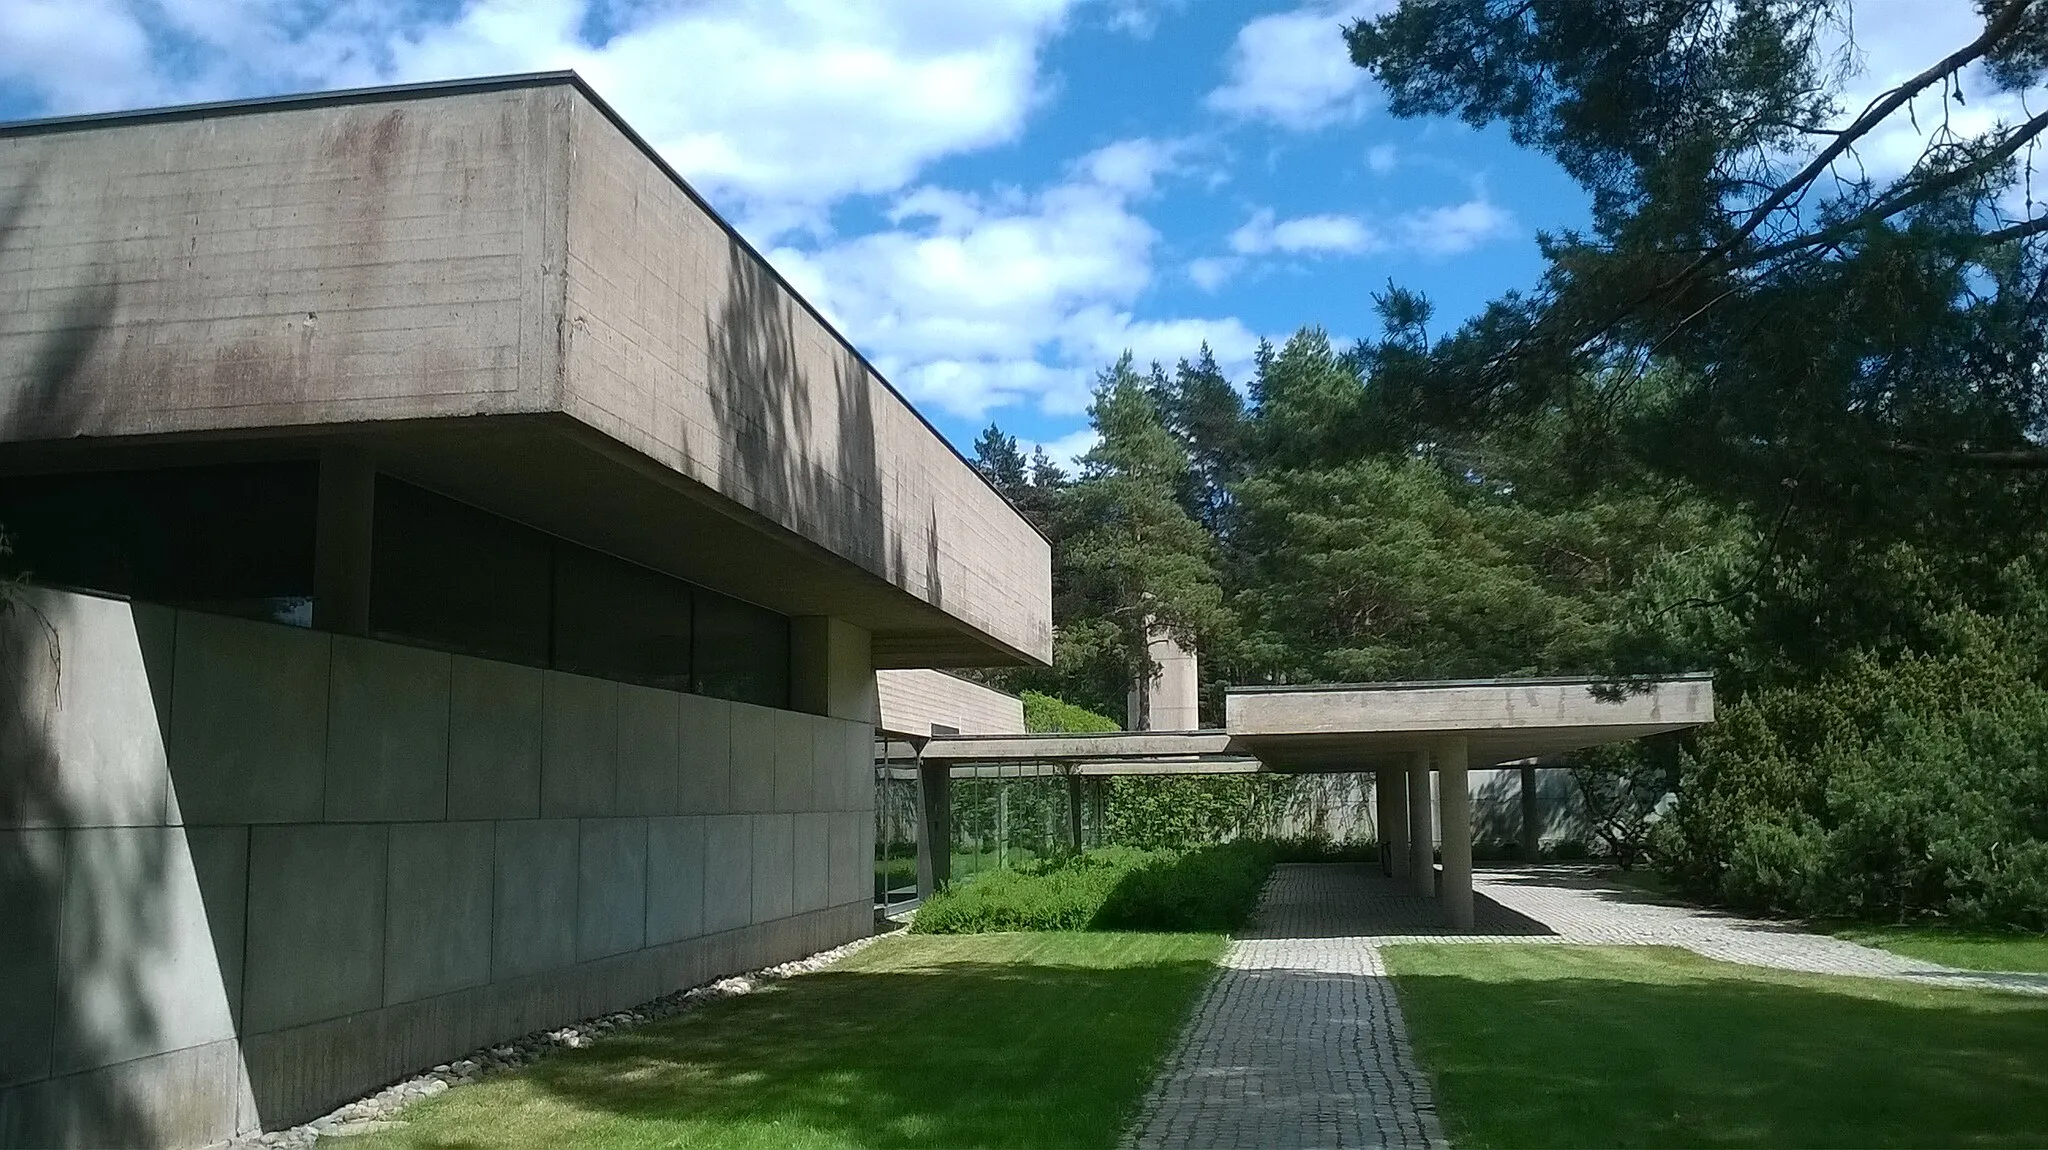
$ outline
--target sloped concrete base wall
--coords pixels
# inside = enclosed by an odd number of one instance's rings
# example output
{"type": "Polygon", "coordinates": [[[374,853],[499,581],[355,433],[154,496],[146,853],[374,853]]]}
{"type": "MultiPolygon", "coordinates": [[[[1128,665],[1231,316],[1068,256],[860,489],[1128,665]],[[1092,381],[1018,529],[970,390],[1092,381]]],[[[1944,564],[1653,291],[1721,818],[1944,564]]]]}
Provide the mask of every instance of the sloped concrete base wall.
{"type": "Polygon", "coordinates": [[[693,983],[809,953],[869,933],[873,830],[870,726],[390,644],[68,593],[33,590],[0,623],[0,1145],[197,1145],[306,1119],[402,1075],[495,1040],[629,1005],[693,983]]]}

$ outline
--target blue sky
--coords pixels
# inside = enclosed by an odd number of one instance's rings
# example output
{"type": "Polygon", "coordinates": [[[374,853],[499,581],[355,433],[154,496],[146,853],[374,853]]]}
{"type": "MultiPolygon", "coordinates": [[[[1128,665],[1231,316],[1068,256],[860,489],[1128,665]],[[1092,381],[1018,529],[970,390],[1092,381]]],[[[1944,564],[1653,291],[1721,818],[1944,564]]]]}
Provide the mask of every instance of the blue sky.
{"type": "MultiPolygon", "coordinates": [[[[0,119],[562,67],[576,68],[964,449],[989,421],[1065,455],[1084,446],[1089,381],[1124,349],[1170,363],[1207,341],[1241,384],[1255,343],[1314,323],[1345,339],[1373,332],[1370,295],[1391,280],[1432,296],[1443,329],[1539,275],[1535,233],[1584,225],[1585,198],[1548,160],[1453,122],[1395,121],[1344,52],[1338,29],[1380,2],[1241,3],[1230,0],[82,0],[0,0],[0,119]]],[[[1966,0],[1860,0],[1853,13],[1868,84],[1903,74],[1974,33],[1966,0]]],[[[1887,146],[1907,156],[1919,140],[1878,141],[1868,161],[1883,168],[1887,146]]],[[[1998,116],[1999,102],[1973,99],[1968,115],[1998,116]]]]}

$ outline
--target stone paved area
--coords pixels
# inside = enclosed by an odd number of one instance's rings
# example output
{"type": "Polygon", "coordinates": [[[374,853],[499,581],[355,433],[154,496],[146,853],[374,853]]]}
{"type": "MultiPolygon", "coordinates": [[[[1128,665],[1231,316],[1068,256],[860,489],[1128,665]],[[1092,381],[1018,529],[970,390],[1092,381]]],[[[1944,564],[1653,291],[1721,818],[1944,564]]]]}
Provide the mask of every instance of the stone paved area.
{"type": "Polygon", "coordinates": [[[1713,959],[1784,969],[2048,993],[2048,976],[1958,971],[1773,923],[1665,903],[1646,893],[1601,880],[1591,867],[1557,866],[1486,870],[1475,875],[1475,929],[1455,934],[1443,927],[1436,903],[1362,865],[1276,867],[1252,927],[1232,943],[1124,1144],[1133,1150],[1202,1150],[1237,1147],[1444,1147],[1426,1076],[1418,1070],[1379,947],[1399,942],[1528,942],[1683,946],[1713,959]]]}

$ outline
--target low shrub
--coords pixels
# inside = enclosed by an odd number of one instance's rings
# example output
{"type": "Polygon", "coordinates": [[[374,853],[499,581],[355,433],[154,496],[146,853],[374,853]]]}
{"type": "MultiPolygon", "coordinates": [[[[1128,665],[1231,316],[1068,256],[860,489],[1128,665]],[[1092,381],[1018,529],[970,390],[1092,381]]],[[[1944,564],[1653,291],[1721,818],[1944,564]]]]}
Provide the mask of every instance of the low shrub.
{"type": "Polygon", "coordinates": [[[911,927],[914,933],[961,934],[1027,930],[1054,931],[1087,929],[1118,882],[1133,870],[1162,857],[1162,853],[1110,846],[1075,856],[1041,859],[1013,869],[985,872],[971,881],[950,883],[920,907],[911,927]]]}
{"type": "Polygon", "coordinates": [[[1336,845],[1315,841],[1245,840],[1182,851],[1106,847],[980,875],[970,882],[951,884],[925,903],[914,918],[913,932],[934,934],[1009,931],[1125,930],[1148,931],[1231,931],[1243,925],[1253,911],[1268,873],[1276,862],[1361,861],[1378,857],[1373,844],[1336,845]]]}
{"type": "Polygon", "coordinates": [[[1763,689],[1729,707],[1684,759],[1678,803],[1655,837],[1655,854],[1668,875],[1689,893],[1747,908],[1796,915],[1887,921],[1940,917],[1962,924],[2036,931],[2048,929],[2048,765],[2039,748],[2048,744],[2048,695],[2031,668],[1993,644],[1980,644],[1956,655],[1856,660],[1841,672],[1815,683],[1763,689]]]}

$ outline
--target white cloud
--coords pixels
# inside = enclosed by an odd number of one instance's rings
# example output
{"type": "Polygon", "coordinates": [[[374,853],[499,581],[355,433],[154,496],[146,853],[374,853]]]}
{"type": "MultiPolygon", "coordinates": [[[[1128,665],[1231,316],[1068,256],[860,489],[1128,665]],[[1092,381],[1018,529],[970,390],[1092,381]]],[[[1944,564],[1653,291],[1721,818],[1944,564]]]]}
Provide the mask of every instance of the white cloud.
{"type": "Polygon", "coordinates": [[[1185,141],[1163,141],[1147,138],[1136,138],[1113,143],[1084,156],[1075,166],[1078,172],[1093,182],[1116,191],[1135,196],[1149,195],[1159,177],[1177,170],[1180,157],[1189,147],[1185,141]]]}
{"type": "Polygon", "coordinates": [[[1032,450],[1043,449],[1053,462],[1071,474],[1079,469],[1079,458],[1094,448],[1101,438],[1091,427],[1083,427],[1053,440],[1032,442],[1026,450],[1028,455],[1032,450]]]}
{"type": "MultiPolygon", "coordinates": [[[[1843,126],[1875,98],[1983,33],[1985,19],[1968,0],[1922,0],[1914,5],[1864,0],[1853,7],[1846,30],[1853,29],[1854,49],[1849,62],[1859,71],[1846,80],[1838,101],[1842,109],[1835,126],[1843,126]]],[[[2048,101],[2048,90],[2038,87],[2023,93],[1999,91],[1982,66],[1972,66],[1960,77],[1964,102],[1943,100],[1944,86],[1938,84],[1925,91],[1880,128],[1855,146],[1851,157],[1835,165],[1841,177],[1888,179],[1904,174],[1919,159],[1937,133],[1944,130],[1966,141],[2037,114],[2048,101]]],[[[1847,44],[1839,34],[1831,39],[1828,50],[1841,51],[1847,44]]],[[[2030,155],[2022,161],[2038,164],[2030,155]]],[[[1813,143],[1816,152],[1825,140],[1813,143]]]]}
{"type": "Polygon", "coordinates": [[[1243,119],[1268,121],[1296,131],[1312,129],[1360,116],[1369,104],[1370,76],[1352,63],[1341,32],[1348,24],[1388,6],[1381,0],[1348,0],[1338,3],[1318,3],[1283,13],[1259,17],[1240,27],[1228,56],[1226,82],[1209,93],[1205,103],[1212,109],[1243,119]]]}
{"type": "Polygon", "coordinates": [[[1311,215],[1276,221],[1271,209],[1262,209],[1230,236],[1229,245],[1237,253],[1249,255],[1277,252],[1289,254],[1361,254],[1382,246],[1382,241],[1370,226],[1355,216],[1330,214],[1311,215]]]}
{"type": "Polygon", "coordinates": [[[897,191],[935,158],[1013,140],[1042,94],[1037,61],[1044,44],[1063,26],[1071,0],[903,0],[861,5],[811,0],[710,0],[685,6],[612,3],[593,13],[591,0],[474,0],[439,18],[371,0],[340,0],[321,6],[263,0],[13,0],[0,6],[0,78],[36,93],[50,112],[81,112],[154,103],[568,67],[577,69],[682,172],[720,203],[744,215],[786,223],[818,214],[839,196],[897,191]],[[595,14],[614,32],[601,44],[586,43],[580,33],[595,14]]]}
{"type": "Polygon", "coordinates": [[[1216,292],[1243,266],[1244,260],[1233,257],[1201,257],[1190,261],[1186,268],[1187,277],[1198,287],[1207,292],[1216,292]]]}
{"type": "Polygon", "coordinates": [[[1396,146],[1391,144],[1382,144],[1371,147],[1366,154],[1366,160],[1368,167],[1373,173],[1383,175],[1391,172],[1400,164],[1400,154],[1396,146]]]}
{"type": "Polygon", "coordinates": [[[1405,247],[1428,255],[1447,255],[1465,252],[1485,242],[1512,234],[1515,229],[1515,220],[1511,213],[1481,195],[1465,202],[1407,213],[1398,220],[1398,232],[1405,247]]]}
{"type": "Polygon", "coordinates": [[[1129,349],[1142,361],[1174,362],[1195,352],[1205,338],[1225,364],[1248,364],[1258,338],[1236,318],[1137,319],[1132,308],[1152,282],[1157,233],[1133,208],[1170,166],[1171,148],[1146,139],[1114,143],[1068,164],[1066,180],[1032,192],[1013,191],[984,195],[926,186],[899,195],[886,214],[892,226],[872,234],[770,252],[770,258],[861,345],[912,399],[976,421],[995,408],[1020,404],[1056,416],[1085,412],[1096,371],[1129,349]]]}

